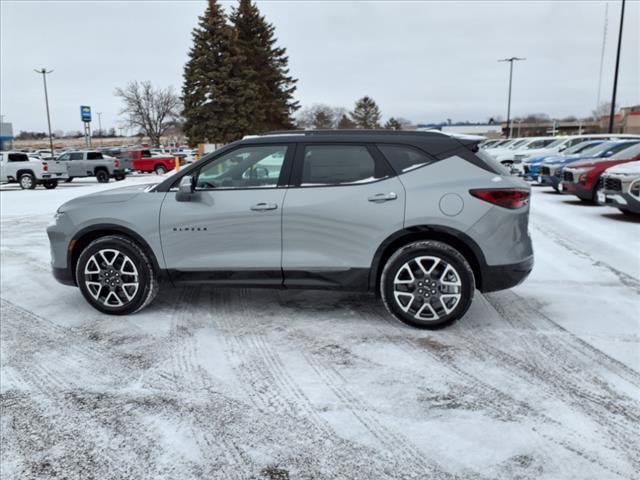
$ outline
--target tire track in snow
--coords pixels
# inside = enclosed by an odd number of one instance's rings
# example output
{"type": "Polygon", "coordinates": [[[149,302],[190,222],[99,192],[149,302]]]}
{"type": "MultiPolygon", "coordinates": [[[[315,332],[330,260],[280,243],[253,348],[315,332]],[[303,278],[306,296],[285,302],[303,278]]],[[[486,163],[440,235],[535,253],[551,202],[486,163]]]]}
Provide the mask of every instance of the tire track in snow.
{"type": "MultiPolygon", "coordinates": [[[[393,328],[399,331],[399,335],[389,339],[411,356],[420,355],[427,355],[447,368],[454,375],[471,385],[474,390],[482,392],[482,396],[494,402],[498,401],[498,409],[526,415],[556,427],[560,427],[574,438],[571,443],[566,440],[559,440],[544,432],[539,427],[533,430],[546,440],[541,445],[552,457],[553,450],[543,444],[550,441],[570,452],[576,454],[601,468],[622,478],[632,478],[614,466],[609,465],[601,457],[598,451],[585,452],[586,445],[589,441],[583,435],[531,406],[530,402],[523,402],[512,397],[509,393],[495,387],[456,365],[456,359],[446,352],[433,351],[424,347],[412,336],[407,336],[408,329],[375,307],[368,306],[367,311],[373,315],[383,319],[393,328]]],[[[520,384],[523,380],[532,383],[528,376],[532,373],[526,368],[513,370],[512,364],[526,365],[523,361],[491,345],[496,339],[479,338],[461,332],[437,331],[432,336],[446,341],[461,351],[472,354],[486,364],[487,357],[494,361],[495,365],[514,374],[513,381],[520,384]]],[[[545,397],[555,398],[559,394],[548,387],[544,389],[545,397]]],[[[615,447],[609,447],[612,451],[619,446],[614,434],[607,439],[616,443],[615,447]]],[[[552,385],[561,390],[567,388],[561,381],[552,385]]],[[[496,342],[502,345],[511,345],[512,341],[496,342]]],[[[544,373],[538,376],[538,380],[545,382],[544,373]]],[[[510,339],[521,336],[514,331],[514,335],[509,335],[510,339]]],[[[569,402],[575,409],[581,406],[574,402],[569,402]]],[[[540,387],[539,382],[534,382],[531,386],[540,387]]],[[[627,444],[624,450],[631,450],[627,444]]],[[[545,367],[550,362],[544,362],[545,367]]],[[[378,329],[384,333],[384,329],[378,329]]]]}
{"type": "MultiPolygon", "coordinates": [[[[219,318],[221,332],[227,335],[231,343],[230,351],[234,359],[243,358],[236,371],[242,383],[251,385],[251,389],[246,395],[260,397],[255,403],[287,420],[289,426],[300,430],[299,435],[319,437],[318,442],[328,442],[337,443],[343,452],[353,452],[352,444],[337,436],[335,431],[318,413],[316,408],[294,379],[287,371],[282,359],[264,335],[254,332],[260,326],[256,324],[257,317],[251,313],[254,307],[246,302],[247,294],[246,290],[241,290],[238,298],[234,298],[237,302],[239,310],[229,311],[231,303],[229,292],[222,293],[224,300],[214,303],[226,306],[219,318]],[[236,316],[241,316],[243,322],[232,321],[236,316]],[[270,390],[275,390],[275,397],[271,394],[270,390]]],[[[378,426],[372,426],[365,418],[364,425],[380,442],[381,448],[375,455],[376,461],[372,461],[371,452],[366,456],[362,456],[362,451],[347,457],[347,461],[365,458],[369,459],[367,467],[377,473],[373,475],[378,478],[385,476],[390,464],[401,471],[411,468],[409,474],[430,471],[421,452],[419,458],[409,458],[404,454],[398,455],[398,444],[385,443],[385,436],[380,434],[378,426]]],[[[313,371],[321,373],[323,368],[309,364],[313,371]]],[[[454,478],[447,474],[443,474],[440,478],[454,478]]],[[[327,386],[335,394],[335,387],[327,386]]],[[[319,375],[320,379],[326,380],[325,376],[319,375]]],[[[406,445],[406,441],[397,443],[406,445]]]]}

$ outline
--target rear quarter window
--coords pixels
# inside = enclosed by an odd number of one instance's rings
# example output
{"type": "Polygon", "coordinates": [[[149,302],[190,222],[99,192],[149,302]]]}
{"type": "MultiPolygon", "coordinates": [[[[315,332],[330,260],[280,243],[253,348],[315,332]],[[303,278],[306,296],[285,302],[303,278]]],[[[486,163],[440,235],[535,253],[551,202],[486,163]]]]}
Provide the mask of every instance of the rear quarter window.
{"type": "Polygon", "coordinates": [[[376,146],[383,154],[393,169],[398,174],[403,173],[423,166],[436,161],[425,153],[414,148],[400,145],[379,145],[376,146]]]}

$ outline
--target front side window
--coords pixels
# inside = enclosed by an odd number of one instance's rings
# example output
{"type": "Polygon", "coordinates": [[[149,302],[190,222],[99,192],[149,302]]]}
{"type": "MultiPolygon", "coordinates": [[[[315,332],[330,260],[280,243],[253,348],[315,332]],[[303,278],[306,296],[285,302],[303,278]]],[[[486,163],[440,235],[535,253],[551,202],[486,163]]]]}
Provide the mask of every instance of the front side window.
{"type": "Polygon", "coordinates": [[[197,177],[196,188],[200,189],[223,188],[227,189],[244,188],[265,188],[277,186],[288,147],[281,145],[268,145],[239,148],[216,159],[202,167],[197,177]]]}
{"type": "Polygon", "coordinates": [[[73,161],[74,160],[83,160],[84,157],[82,152],[78,152],[74,153],[71,153],[69,159],[73,161]]]}
{"type": "Polygon", "coordinates": [[[143,150],[141,153],[141,158],[151,158],[152,156],[151,151],[147,150],[143,150]]]}
{"type": "Polygon", "coordinates": [[[376,162],[365,146],[347,145],[309,145],[305,147],[302,171],[301,186],[319,186],[364,183],[374,181],[384,176],[383,172],[376,172],[376,162]]]}
{"type": "Polygon", "coordinates": [[[418,150],[409,147],[393,145],[378,145],[378,147],[382,152],[396,173],[400,174],[431,163],[433,160],[424,153],[418,150]]]}
{"type": "Polygon", "coordinates": [[[70,156],[67,152],[66,154],[61,155],[57,160],[60,161],[68,161],[70,156]]]}

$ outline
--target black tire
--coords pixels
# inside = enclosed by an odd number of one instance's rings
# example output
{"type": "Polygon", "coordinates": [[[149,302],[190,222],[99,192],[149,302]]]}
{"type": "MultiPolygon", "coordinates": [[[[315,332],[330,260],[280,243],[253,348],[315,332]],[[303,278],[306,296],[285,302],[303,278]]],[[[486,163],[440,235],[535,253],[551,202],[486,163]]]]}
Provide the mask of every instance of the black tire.
{"type": "Polygon", "coordinates": [[[19,178],[19,182],[21,189],[29,189],[31,190],[36,188],[36,181],[34,175],[30,173],[22,173],[19,178]]]}
{"type": "Polygon", "coordinates": [[[619,211],[625,215],[633,217],[640,218],[640,214],[637,213],[629,210],[627,209],[619,208],[619,211]]]}
{"type": "Polygon", "coordinates": [[[69,177],[63,181],[66,183],[71,183],[73,181],[74,177],[69,177]]]}
{"type": "Polygon", "coordinates": [[[90,243],[80,254],[75,269],[76,280],[80,290],[85,299],[96,309],[101,312],[114,315],[123,315],[133,313],[142,309],[153,301],[158,292],[158,286],[157,277],[152,263],[148,256],[139,245],[127,237],[119,235],[109,235],[97,239],[90,243]],[[102,286],[98,292],[98,300],[94,297],[85,282],[89,279],[85,272],[88,263],[94,255],[105,249],[114,250],[129,257],[138,272],[138,288],[131,299],[120,306],[113,306],[105,304],[100,298],[107,295],[109,291],[109,286],[102,286]]]}
{"type": "Polygon", "coordinates": [[[113,178],[117,181],[121,181],[125,179],[127,177],[124,175],[118,175],[113,178]]]}
{"type": "Polygon", "coordinates": [[[429,329],[441,328],[450,324],[462,317],[471,305],[475,288],[475,281],[473,272],[469,264],[462,254],[452,247],[442,242],[434,241],[418,241],[402,247],[387,260],[380,278],[380,292],[384,303],[388,311],[401,321],[414,327],[429,329]],[[396,293],[395,279],[403,274],[405,264],[416,258],[425,256],[440,259],[438,265],[443,266],[445,262],[451,266],[454,271],[449,270],[450,279],[458,277],[455,281],[459,284],[459,297],[457,303],[451,302],[452,298],[448,298],[444,301],[449,303],[446,309],[453,308],[447,313],[439,296],[440,292],[450,287],[440,284],[441,278],[434,278],[439,275],[444,276],[445,271],[439,272],[440,267],[434,266],[432,276],[425,276],[415,263],[416,271],[411,274],[417,284],[405,287],[415,289],[408,293],[411,297],[408,304],[402,305],[401,301],[396,299],[396,293]],[[429,303],[434,313],[434,318],[415,318],[424,303],[429,303]],[[434,283],[426,289],[422,286],[426,280],[434,283]]]}
{"type": "Polygon", "coordinates": [[[103,169],[98,169],[95,173],[96,178],[99,183],[108,183],[110,179],[108,171],[103,169]]]}
{"type": "Polygon", "coordinates": [[[167,171],[166,167],[164,165],[160,164],[159,164],[154,167],[154,170],[157,175],[162,175],[166,173],[167,171]]]}
{"type": "Polygon", "coordinates": [[[55,189],[58,185],[58,181],[56,180],[51,180],[47,181],[44,181],[42,184],[45,189],[55,189]]]}

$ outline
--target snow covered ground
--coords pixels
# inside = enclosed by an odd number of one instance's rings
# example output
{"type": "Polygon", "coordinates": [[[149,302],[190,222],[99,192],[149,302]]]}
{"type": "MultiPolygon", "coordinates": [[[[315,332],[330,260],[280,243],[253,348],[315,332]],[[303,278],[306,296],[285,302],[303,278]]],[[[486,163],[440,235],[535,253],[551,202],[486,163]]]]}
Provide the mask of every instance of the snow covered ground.
{"type": "MultiPolygon", "coordinates": [[[[534,188],[531,225],[537,264],[528,281],[513,290],[477,297],[465,318],[449,328],[434,332],[414,330],[393,320],[374,297],[362,294],[263,290],[165,289],[150,308],[129,317],[107,317],[90,308],[76,289],[57,284],[50,274],[46,227],[58,205],[75,196],[115,186],[82,179],[53,190],[21,191],[12,185],[1,189],[0,448],[2,479],[56,478],[83,479],[297,478],[574,479],[633,479],[640,469],[640,224],[609,208],[584,205],[576,199],[534,188]]],[[[153,176],[129,178],[116,186],[157,179],[153,176]]]]}

